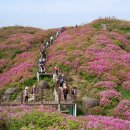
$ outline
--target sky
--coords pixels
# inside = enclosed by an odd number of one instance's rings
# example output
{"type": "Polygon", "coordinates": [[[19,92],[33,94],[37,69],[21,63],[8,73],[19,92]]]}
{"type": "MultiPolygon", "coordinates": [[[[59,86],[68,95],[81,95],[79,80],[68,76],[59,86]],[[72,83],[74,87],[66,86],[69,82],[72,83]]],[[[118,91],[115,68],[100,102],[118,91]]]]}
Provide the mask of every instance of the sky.
{"type": "Polygon", "coordinates": [[[128,20],[130,21],[130,0],[0,0],[0,27],[9,26],[19,25],[36,27],[45,29],[54,28],[65,26],[72,26],[79,25],[83,23],[87,23],[92,21],[100,17],[104,18],[105,17],[114,16],[119,19],[128,20]]]}

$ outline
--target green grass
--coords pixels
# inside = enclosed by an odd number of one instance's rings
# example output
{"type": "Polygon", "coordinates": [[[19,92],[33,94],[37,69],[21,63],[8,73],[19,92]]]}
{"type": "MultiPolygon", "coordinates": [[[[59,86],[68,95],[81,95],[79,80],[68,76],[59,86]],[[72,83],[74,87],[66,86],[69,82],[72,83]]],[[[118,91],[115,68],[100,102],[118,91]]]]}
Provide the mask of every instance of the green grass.
{"type": "Polygon", "coordinates": [[[37,80],[36,76],[34,77],[29,78],[23,82],[23,85],[27,86],[31,86],[35,84],[36,84],[37,80]]]}
{"type": "Polygon", "coordinates": [[[11,95],[9,99],[11,101],[15,100],[17,97],[19,93],[20,92],[16,92],[12,94],[11,95]]]}
{"type": "Polygon", "coordinates": [[[82,78],[90,82],[96,83],[96,82],[100,81],[98,77],[90,75],[86,72],[82,72],[82,70],[79,74],[81,78],[82,78]]]}
{"type": "Polygon", "coordinates": [[[54,88],[54,83],[52,77],[42,77],[41,80],[44,80],[48,82],[50,88],[54,88]]]}
{"type": "Polygon", "coordinates": [[[64,64],[60,64],[59,67],[61,71],[66,72],[70,72],[71,71],[71,67],[69,66],[64,64]]]}
{"type": "Polygon", "coordinates": [[[21,53],[22,51],[18,49],[12,51],[13,55],[12,54],[11,59],[14,59],[17,55],[21,53]]]}
{"type": "Polygon", "coordinates": [[[128,26],[122,26],[124,27],[120,27],[119,30],[124,33],[129,33],[130,31],[130,27],[128,26]]]}
{"type": "Polygon", "coordinates": [[[2,59],[3,57],[3,59],[8,57],[9,55],[8,56],[8,51],[6,50],[7,51],[3,50],[0,50],[0,59],[2,59]]]}
{"type": "Polygon", "coordinates": [[[117,89],[121,94],[123,99],[130,99],[130,92],[126,90],[122,89],[122,86],[118,86],[117,89]]]}

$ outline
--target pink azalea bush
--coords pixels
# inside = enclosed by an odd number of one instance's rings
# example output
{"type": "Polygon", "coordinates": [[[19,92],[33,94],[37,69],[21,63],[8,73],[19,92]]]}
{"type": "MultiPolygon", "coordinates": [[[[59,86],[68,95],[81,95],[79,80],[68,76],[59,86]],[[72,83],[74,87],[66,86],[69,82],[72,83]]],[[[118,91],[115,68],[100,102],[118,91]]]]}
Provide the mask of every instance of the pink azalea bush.
{"type": "Polygon", "coordinates": [[[126,74],[125,73],[125,78],[126,80],[130,80],[130,72],[126,74]]]}
{"type": "Polygon", "coordinates": [[[95,84],[95,85],[100,88],[114,89],[117,85],[117,84],[112,81],[102,81],[95,84]]]}
{"type": "Polygon", "coordinates": [[[6,60],[4,59],[0,59],[0,67],[2,67],[6,64],[6,60]]]}
{"type": "Polygon", "coordinates": [[[118,66],[123,66],[127,68],[130,68],[130,54],[125,51],[122,49],[117,45],[115,45],[108,34],[101,34],[103,35],[98,35],[94,37],[94,42],[96,43],[90,46],[90,47],[86,49],[86,57],[88,61],[88,67],[87,71],[91,73],[97,73],[95,74],[100,75],[105,72],[111,72],[115,67],[115,71],[118,66]]]}
{"type": "Polygon", "coordinates": [[[23,73],[21,72],[25,72],[34,66],[34,64],[32,63],[25,62],[27,63],[22,63],[14,67],[13,67],[9,70],[8,71],[1,74],[0,75],[0,87],[12,81],[13,77],[17,75],[23,73]]]}
{"type": "Polygon", "coordinates": [[[121,42],[121,44],[127,46],[129,49],[130,46],[128,42],[127,38],[120,34],[113,32],[111,32],[110,35],[112,38],[117,40],[121,42]]]}
{"type": "Polygon", "coordinates": [[[111,63],[110,62],[103,59],[100,59],[100,60],[89,62],[88,65],[87,69],[90,74],[96,74],[100,75],[104,73],[102,72],[109,71],[111,67],[111,63]]]}
{"type": "Polygon", "coordinates": [[[84,126],[85,125],[86,125],[86,129],[95,129],[93,128],[98,129],[113,130],[126,130],[130,129],[130,121],[126,120],[124,120],[117,118],[104,116],[100,116],[88,115],[90,116],[85,116],[81,117],[81,120],[84,121],[84,126]],[[85,121],[86,122],[88,123],[85,124],[85,121]]]}
{"type": "MultiPolygon", "coordinates": [[[[49,106],[45,107],[47,106],[42,107],[44,106],[38,107],[32,107],[25,105],[20,105],[22,106],[17,106],[13,107],[13,109],[10,107],[9,107],[5,109],[2,107],[0,107],[1,114],[3,114],[1,113],[6,113],[9,118],[13,118],[16,117],[22,119],[22,115],[23,116],[27,113],[29,113],[33,111],[48,112],[53,112],[51,113],[56,112],[56,109],[52,107],[47,107],[49,106]]],[[[2,115],[0,115],[1,117],[2,115]]]]}
{"type": "Polygon", "coordinates": [[[124,100],[120,101],[118,105],[114,108],[113,113],[114,116],[118,116],[125,119],[130,120],[130,101],[126,99],[127,100],[124,100]]]}
{"type": "Polygon", "coordinates": [[[9,40],[14,41],[18,40],[17,39],[23,42],[30,42],[32,39],[33,34],[30,34],[27,33],[23,34],[14,34],[9,37],[9,40]]]}
{"type": "Polygon", "coordinates": [[[130,91],[130,81],[125,81],[125,83],[124,81],[122,85],[124,90],[126,90],[130,91]]]}
{"type": "Polygon", "coordinates": [[[32,55],[32,53],[28,52],[24,52],[20,54],[19,57],[20,58],[30,58],[32,55]]]}
{"type": "Polygon", "coordinates": [[[72,34],[71,36],[68,32],[64,32],[61,34],[60,35],[56,41],[54,42],[56,42],[63,43],[61,42],[72,40],[72,34]]]}
{"type": "Polygon", "coordinates": [[[6,45],[2,44],[1,43],[0,48],[3,50],[16,49],[23,50],[21,51],[26,51],[28,49],[32,48],[32,45],[29,43],[23,42],[19,44],[14,44],[8,45],[4,44],[6,45]]]}
{"type": "Polygon", "coordinates": [[[100,97],[100,105],[108,105],[110,101],[111,97],[112,98],[119,100],[121,99],[121,94],[115,90],[105,90],[107,91],[103,91],[99,93],[100,97]]]}

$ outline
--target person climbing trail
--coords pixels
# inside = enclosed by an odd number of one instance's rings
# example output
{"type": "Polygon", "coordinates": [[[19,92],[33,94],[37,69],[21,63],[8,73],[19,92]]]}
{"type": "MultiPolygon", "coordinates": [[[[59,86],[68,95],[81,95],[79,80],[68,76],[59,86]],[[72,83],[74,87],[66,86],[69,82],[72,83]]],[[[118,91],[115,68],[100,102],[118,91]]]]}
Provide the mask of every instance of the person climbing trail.
{"type": "Polygon", "coordinates": [[[63,88],[67,88],[67,85],[66,80],[63,84],[63,88]]]}
{"type": "Polygon", "coordinates": [[[57,31],[55,37],[57,38],[59,35],[59,31],[57,31]]]}
{"type": "Polygon", "coordinates": [[[28,103],[26,102],[28,102],[29,94],[29,88],[26,86],[24,90],[24,102],[28,103]]]}
{"type": "Polygon", "coordinates": [[[53,73],[53,81],[56,82],[58,81],[58,75],[55,73],[53,73]]]}
{"type": "Polygon", "coordinates": [[[45,48],[47,48],[49,47],[49,42],[48,41],[44,44],[45,48]]]}
{"type": "Polygon", "coordinates": [[[41,60],[43,61],[43,65],[45,65],[46,59],[44,58],[41,60]]]}
{"type": "Polygon", "coordinates": [[[57,76],[59,73],[59,69],[57,64],[54,68],[54,72],[57,76]]]}
{"type": "Polygon", "coordinates": [[[41,73],[45,73],[45,65],[42,59],[39,59],[39,66],[38,64],[39,68],[39,72],[41,73]]]}
{"type": "Polygon", "coordinates": [[[45,58],[46,60],[47,54],[45,50],[42,50],[40,51],[41,59],[45,58]]]}
{"type": "Polygon", "coordinates": [[[77,89],[78,88],[74,87],[71,89],[71,93],[74,99],[75,97],[76,99],[77,93],[77,89]]]}
{"type": "Polygon", "coordinates": [[[67,101],[67,97],[68,91],[67,87],[65,87],[63,88],[64,100],[67,101]]]}
{"type": "Polygon", "coordinates": [[[60,31],[61,33],[65,31],[65,27],[62,27],[60,31]]]}
{"type": "Polygon", "coordinates": [[[43,44],[40,49],[40,53],[42,51],[45,51],[45,46],[43,44]]]}
{"type": "Polygon", "coordinates": [[[60,87],[63,87],[64,79],[61,75],[60,77],[59,75],[58,80],[57,82],[60,87]]]}
{"type": "Polygon", "coordinates": [[[37,89],[35,84],[32,88],[32,95],[33,97],[32,96],[34,102],[36,99],[36,95],[37,89]]]}
{"type": "Polygon", "coordinates": [[[52,44],[54,39],[52,35],[50,38],[50,44],[52,44]]]}

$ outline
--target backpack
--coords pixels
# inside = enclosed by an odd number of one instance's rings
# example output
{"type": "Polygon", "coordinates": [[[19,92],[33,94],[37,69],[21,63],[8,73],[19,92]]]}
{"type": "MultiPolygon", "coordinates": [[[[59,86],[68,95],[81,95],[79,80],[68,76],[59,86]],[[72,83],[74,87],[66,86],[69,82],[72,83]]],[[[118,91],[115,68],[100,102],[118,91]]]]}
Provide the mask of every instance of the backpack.
{"type": "Polygon", "coordinates": [[[60,84],[63,84],[64,80],[63,78],[60,78],[60,84]]]}

